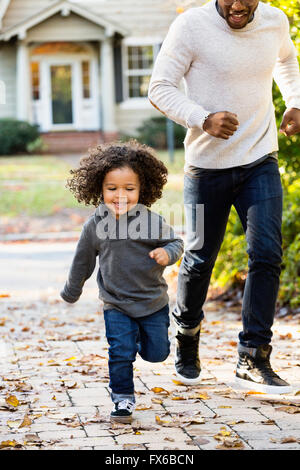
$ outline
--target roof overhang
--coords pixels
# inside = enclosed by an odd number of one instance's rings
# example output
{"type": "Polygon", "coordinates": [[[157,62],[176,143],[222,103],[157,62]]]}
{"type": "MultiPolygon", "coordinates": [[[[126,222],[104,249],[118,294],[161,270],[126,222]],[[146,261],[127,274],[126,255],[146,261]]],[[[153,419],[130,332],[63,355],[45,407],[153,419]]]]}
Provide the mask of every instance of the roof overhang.
{"type": "Polygon", "coordinates": [[[2,27],[2,19],[4,16],[6,12],[10,2],[10,0],[2,0],[2,2],[0,4],[0,30],[2,27]]]}
{"type": "Polygon", "coordinates": [[[61,13],[62,16],[69,16],[72,12],[98,25],[103,28],[104,28],[106,37],[111,37],[115,34],[118,33],[123,36],[129,35],[129,31],[118,24],[107,20],[101,16],[101,17],[90,11],[86,10],[81,7],[66,0],[59,0],[59,1],[12,27],[0,34],[0,40],[9,41],[13,36],[17,36],[20,39],[25,39],[27,31],[28,30],[58,13],[61,13]]]}

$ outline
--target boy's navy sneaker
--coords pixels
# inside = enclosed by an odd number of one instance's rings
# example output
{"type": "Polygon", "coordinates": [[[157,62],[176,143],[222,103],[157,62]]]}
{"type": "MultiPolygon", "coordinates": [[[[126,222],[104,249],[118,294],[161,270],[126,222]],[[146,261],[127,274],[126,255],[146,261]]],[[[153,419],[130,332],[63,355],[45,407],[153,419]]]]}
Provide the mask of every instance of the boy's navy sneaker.
{"type": "Polygon", "coordinates": [[[114,404],[114,408],[110,415],[110,417],[111,421],[116,422],[123,423],[127,424],[132,422],[132,413],[135,407],[134,403],[127,399],[126,399],[114,404]]]}
{"type": "Polygon", "coordinates": [[[265,344],[255,348],[246,348],[242,346],[239,347],[239,357],[236,372],[236,382],[243,387],[264,393],[277,394],[289,393],[292,391],[292,387],[285,381],[278,376],[273,370],[270,363],[270,357],[272,350],[272,346],[265,344]]]}
{"type": "Polygon", "coordinates": [[[194,334],[184,334],[177,330],[176,340],[175,359],[175,369],[177,378],[184,384],[189,385],[195,385],[201,382],[200,376],[201,368],[199,355],[199,351],[200,329],[194,334]]]}

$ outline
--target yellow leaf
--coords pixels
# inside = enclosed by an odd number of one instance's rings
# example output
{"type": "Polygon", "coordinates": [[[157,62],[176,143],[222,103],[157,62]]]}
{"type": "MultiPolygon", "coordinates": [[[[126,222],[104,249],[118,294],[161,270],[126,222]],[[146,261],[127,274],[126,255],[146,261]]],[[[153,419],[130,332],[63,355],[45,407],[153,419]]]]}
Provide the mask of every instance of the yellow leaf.
{"type": "Polygon", "coordinates": [[[72,357],[71,357],[67,359],[63,360],[66,361],[70,361],[78,359],[74,356],[72,357]]]}
{"type": "Polygon", "coordinates": [[[161,418],[157,415],[156,414],[155,419],[158,424],[163,424],[171,422],[166,420],[161,420],[161,418]]]}
{"type": "Polygon", "coordinates": [[[5,400],[8,405],[16,407],[19,405],[19,400],[13,395],[10,396],[5,399],[7,400],[5,400]]]}
{"type": "Polygon", "coordinates": [[[170,399],[175,400],[186,400],[187,398],[186,397],[178,396],[174,396],[170,399]]]}
{"type": "Polygon", "coordinates": [[[220,432],[222,436],[230,436],[231,434],[231,432],[229,431],[221,430],[220,432]]]}
{"type": "Polygon", "coordinates": [[[178,380],[172,379],[172,382],[177,385],[181,385],[185,386],[186,385],[182,382],[178,380]]]}
{"type": "Polygon", "coordinates": [[[224,409],[227,408],[232,408],[232,406],[220,405],[222,406],[217,407],[220,408],[224,409]]]}
{"type": "Polygon", "coordinates": [[[244,394],[247,395],[261,394],[265,394],[265,393],[252,390],[249,391],[244,394]]]}
{"type": "Polygon", "coordinates": [[[8,447],[15,447],[21,445],[19,444],[14,440],[10,441],[10,440],[6,441],[2,441],[0,444],[0,449],[8,447]]]}
{"type": "Polygon", "coordinates": [[[211,398],[206,394],[208,393],[205,392],[201,393],[196,393],[189,396],[190,399],[200,399],[207,400],[211,398]]]}
{"type": "Polygon", "coordinates": [[[23,420],[19,427],[20,428],[26,427],[31,425],[32,423],[31,419],[27,416],[29,415],[25,415],[23,420]]]}
{"type": "Polygon", "coordinates": [[[159,387],[155,387],[150,390],[153,391],[155,393],[160,394],[164,394],[169,395],[170,392],[169,392],[163,388],[159,387]]]}

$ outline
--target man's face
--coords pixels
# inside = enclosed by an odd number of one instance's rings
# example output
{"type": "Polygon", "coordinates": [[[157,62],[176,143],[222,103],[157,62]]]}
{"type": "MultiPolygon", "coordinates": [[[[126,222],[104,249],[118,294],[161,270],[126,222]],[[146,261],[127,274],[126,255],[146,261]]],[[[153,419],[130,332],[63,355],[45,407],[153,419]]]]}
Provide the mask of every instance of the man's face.
{"type": "Polygon", "coordinates": [[[259,0],[218,0],[218,4],[223,14],[224,18],[230,27],[234,29],[240,29],[246,26],[252,17],[252,16],[258,5],[259,0]]]}

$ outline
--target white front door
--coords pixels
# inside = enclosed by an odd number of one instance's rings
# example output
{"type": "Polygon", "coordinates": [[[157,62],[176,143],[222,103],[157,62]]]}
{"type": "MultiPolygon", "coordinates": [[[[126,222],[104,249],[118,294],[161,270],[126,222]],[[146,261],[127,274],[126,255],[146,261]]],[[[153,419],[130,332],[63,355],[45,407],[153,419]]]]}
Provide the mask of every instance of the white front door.
{"type": "Polygon", "coordinates": [[[76,62],[54,61],[48,61],[45,65],[45,77],[47,93],[47,98],[45,103],[46,119],[48,130],[57,130],[78,129],[78,104],[79,86],[78,67],[76,62]]]}
{"type": "Polygon", "coordinates": [[[39,62],[40,84],[40,92],[37,98],[39,98],[32,101],[33,109],[33,121],[40,125],[41,131],[46,132],[60,130],[98,130],[100,127],[100,110],[99,95],[98,68],[96,59],[92,57],[77,57],[71,59],[67,57],[42,57],[32,58],[32,62],[39,62]]]}

